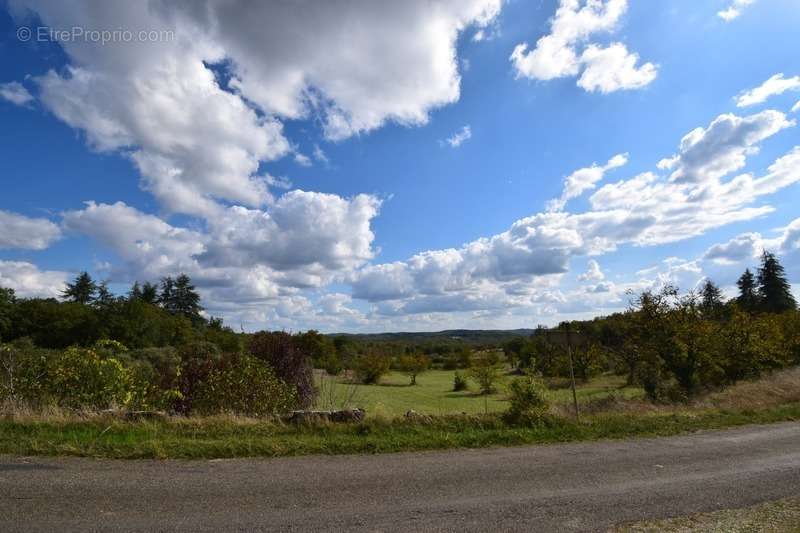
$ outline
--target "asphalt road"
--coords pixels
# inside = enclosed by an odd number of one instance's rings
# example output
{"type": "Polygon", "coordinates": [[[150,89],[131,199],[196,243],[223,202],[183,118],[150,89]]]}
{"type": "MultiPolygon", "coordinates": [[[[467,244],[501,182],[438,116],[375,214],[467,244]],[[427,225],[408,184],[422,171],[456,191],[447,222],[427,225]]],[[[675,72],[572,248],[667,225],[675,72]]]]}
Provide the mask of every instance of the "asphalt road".
{"type": "Polygon", "coordinates": [[[316,456],[299,458],[195,461],[119,461],[66,458],[0,458],[0,531],[546,531],[599,531],[624,521],[664,517],[743,506],[800,494],[800,423],[785,423],[667,438],[494,449],[364,456],[316,456]]]}

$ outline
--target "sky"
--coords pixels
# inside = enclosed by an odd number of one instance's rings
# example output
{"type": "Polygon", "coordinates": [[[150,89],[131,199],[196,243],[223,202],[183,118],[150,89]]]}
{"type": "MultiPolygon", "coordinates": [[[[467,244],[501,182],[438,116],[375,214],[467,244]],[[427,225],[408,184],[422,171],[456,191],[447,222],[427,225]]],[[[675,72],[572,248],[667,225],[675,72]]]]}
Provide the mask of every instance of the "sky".
{"type": "Polygon", "coordinates": [[[327,332],[429,331],[453,328],[527,328],[625,310],[633,294],[670,283],[688,292],[711,278],[733,297],[737,277],[767,249],[780,256],[796,294],[800,288],[800,31],[800,8],[796,0],[411,0],[263,2],[224,0],[126,2],[11,0],[0,2],[0,281],[23,297],[58,297],[66,281],[84,269],[122,295],[134,283],[187,273],[197,285],[207,312],[237,329],[317,329],[327,332]]]}

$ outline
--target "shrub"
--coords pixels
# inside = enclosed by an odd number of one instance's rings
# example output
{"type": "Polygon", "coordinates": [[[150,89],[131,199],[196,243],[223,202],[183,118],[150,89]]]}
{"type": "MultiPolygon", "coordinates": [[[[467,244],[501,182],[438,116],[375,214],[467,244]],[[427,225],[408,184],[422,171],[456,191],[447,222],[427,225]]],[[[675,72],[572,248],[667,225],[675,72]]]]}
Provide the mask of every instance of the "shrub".
{"type": "Polygon", "coordinates": [[[481,394],[491,394],[497,391],[495,385],[499,379],[501,370],[498,357],[496,352],[481,352],[472,357],[472,365],[468,371],[468,376],[474,380],[478,384],[481,394]]]}
{"type": "Polygon", "coordinates": [[[59,352],[46,363],[46,375],[43,380],[47,396],[60,406],[72,408],[103,408],[128,406],[135,394],[134,389],[135,385],[132,374],[118,359],[110,357],[104,358],[92,349],[73,348],[59,352]]]}
{"type": "Polygon", "coordinates": [[[296,396],[299,407],[304,408],[310,407],[313,403],[317,393],[313,379],[313,370],[310,356],[299,348],[290,334],[283,332],[258,332],[251,337],[249,345],[249,353],[254,357],[269,364],[273,369],[277,378],[294,387],[296,391],[296,396]]]}
{"type": "Polygon", "coordinates": [[[453,389],[454,392],[457,392],[465,390],[468,388],[468,382],[466,378],[459,372],[455,372],[454,378],[453,389]]]}
{"type": "Polygon", "coordinates": [[[353,370],[358,381],[365,384],[375,384],[379,382],[380,378],[389,371],[391,363],[390,358],[374,352],[368,352],[368,353],[357,356],[353,362],[353,370]]]}
{"type": "Polygon", "coordinates": [[[36,349],[22,338],[12,344],[0,344],[0,402],[9,401],[17,404],[38,402],[41,397],[45,383],[44,379],[47,374],[47,358],[44,350],[36,349]]]}
{"type": "Polygon", "coordinates": [[[508,410],[505,415],[507,420],[512,423],[534,423],[539,422],[546,416],[550,406],[545,394],[545,388],[536,380],[531,375],[526,376],[514,379],[509,385],[509,399],[510,405],[508,410]]]}
{"type": "Polygon", "coordinates": [[[177,382],[177,389],[179,393],[174,404],[174,411],[183,414],[189,414],[192,409],[196,393],[202,382],[206,380],[210,374],[222,361],[222,356],[219,349],[214,344],[203,341],[197,341],[183,346],[179,349],[180,365],[177,382]]]}
{"type": "Polygon", "coordinates": [[[222,412],[229,412],[246,415],[263,416],[286,412],[296,407],[297,403],[296,391],[294,387],[278,379],[270,365],[251,356],[243,356],[230,360],[224,367],[212,370],[205,381],[199,385],[195,397],[194,407],[197,412],[207,414],[222,412]]]}

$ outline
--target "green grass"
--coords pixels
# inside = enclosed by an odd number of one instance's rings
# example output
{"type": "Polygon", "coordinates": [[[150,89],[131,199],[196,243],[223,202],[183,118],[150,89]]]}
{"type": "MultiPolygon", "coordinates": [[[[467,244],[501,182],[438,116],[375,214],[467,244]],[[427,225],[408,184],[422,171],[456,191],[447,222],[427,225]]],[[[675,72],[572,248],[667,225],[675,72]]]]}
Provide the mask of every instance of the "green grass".
{"type": "MultiPolygon", "coordinates": [[[[441,415],[459,413],[476,414],[501,412],[508,408],[505,385],[514,376],[503,376],[499,385],[497,394],[486,396],[479,395],[473,382],[469,391],[452,392],[455,371],[431,370],[417,377],[417,384],[411,387],[409,377],[394,371],[385,376],[378,385],[353,385],[340,378],[325,377],[319,407],[341,407],[345,398],[354,395],[349,407],[360,407],[365,409],[369,415],[388,416],[400,416],[410,410],[429,415],[441,415]],[[336,382],[331,395],[330,381],[336,382]]],[[[577,392],[580,401],[602,398],[615,391],[626,398],[642,397],[641,388],[624,387],[624,379],[617,376],[602,376],[584,384],[579,384],[577,392]]],[[[550,402],[567,404],[572,401],[570,388],[561,389],[548,391],[550,402]]]]}
{"type": "Polygon", "coordinates": [[[694,514],[689,516],[663,520],[647,521],[622,526],[617,529],[617,533],[629,533],[662,532],[682,533],[686,532],[729,533],[800,533],[800,497],[794,497],[746,508],[694,514]]]}
{"type": "Polygon", "coordinates": [[[566,418],[553,418],[537,426],[515,427],[506,425],[498,415],[446,416],[419,421],[373,418],[356,425],[289,426],[277,423],[229,418],[168,419],[160,421],[126,422],[108,418],[99,418],[80,421],[38,421],[34,419],[0,419],[0,454],[31,455],[68,455],[104,458],[176,458],[199,459],[264,456],[269,457],[314,454],[377,453],[462,447],[503,446],[651,436],[665,436],[702,429],[716,429],[756,423],[768,423],[800,419],[800,401],[759,410],[692,410],[650,414],[609,414],[584,417],[580,424],[566,418]]]}

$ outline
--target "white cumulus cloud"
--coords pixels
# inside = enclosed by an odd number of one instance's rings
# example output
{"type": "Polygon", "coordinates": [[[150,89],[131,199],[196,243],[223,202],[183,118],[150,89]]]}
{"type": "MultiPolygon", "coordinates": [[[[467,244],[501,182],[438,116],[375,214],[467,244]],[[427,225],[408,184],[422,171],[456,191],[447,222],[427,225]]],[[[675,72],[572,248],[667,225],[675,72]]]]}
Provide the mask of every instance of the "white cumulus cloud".
{"type": "Polygon", "coordinates": [[[744,92],[737,96],[736,101],[737,107],[741,108],[762,103],[773,96],[782,94],[788,91],[796,91],[800,90],[800,76],[796,76],[789,78],[785,78],[783,73],[779,73],[772,76],[761,85],[753,89],[744,92]]]}
{"type": "Polygon", "coordinates": [[[58,226],[49,220],[42,218],[32,218],[8,211],[0,210],[0,248],[11,248],[37,250],[45,249],[62,235],[58,226]]]}
{"type": "Polygon", "coordinates": [[[629,52],[624,43],[616,42],[605,47],[590,41],[595,34],[613,32],[627,9],[627,0],[562,0],[551,22],[550,32],[539,39],[532,50],[527,43],[517,44],[510,57],[516,76],[546,81],[551,79],[581,75],[578,79],[578,86],[590,92],[597,91],[604,93],[641,88],[651,83],[657,76],[657,66],[651,63],[639,64],[639,54],[629,52]]]}

